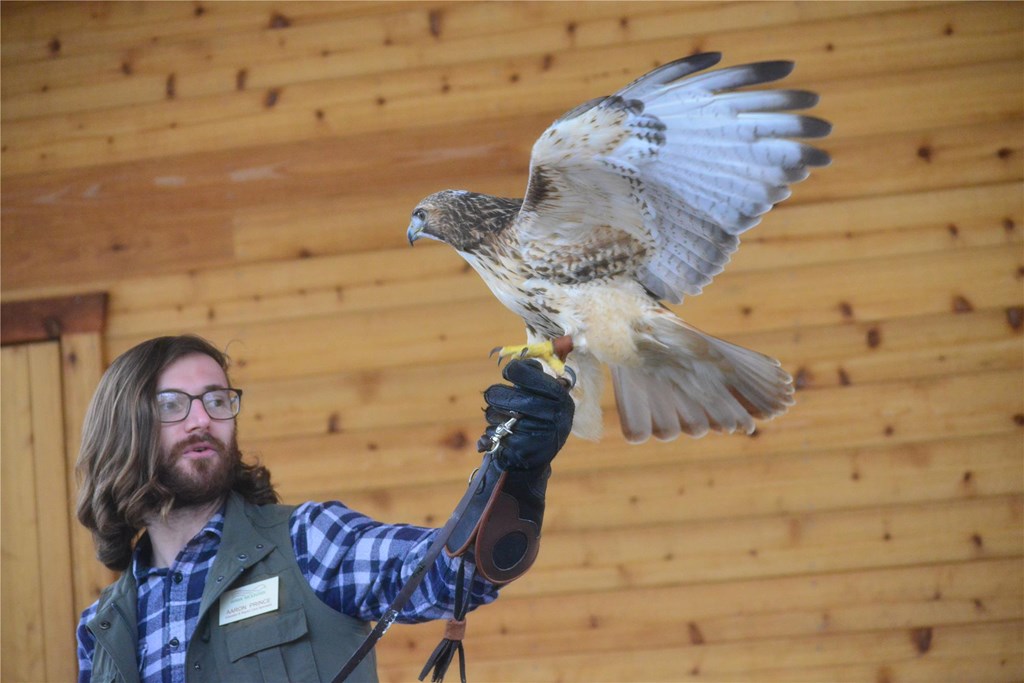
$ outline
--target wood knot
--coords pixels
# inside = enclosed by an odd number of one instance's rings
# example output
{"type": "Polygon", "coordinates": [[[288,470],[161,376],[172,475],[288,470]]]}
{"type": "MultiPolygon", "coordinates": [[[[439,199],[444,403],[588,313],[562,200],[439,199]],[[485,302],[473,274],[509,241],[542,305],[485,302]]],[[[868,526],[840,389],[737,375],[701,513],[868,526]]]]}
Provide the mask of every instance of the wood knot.
{"type": "Polygon", "coordinates": [[[872,327],[867,332],[866,337],[867,345],[871,348],[877,348],[881,343],[881,333],[878,327],[872,327]]]}
{"type": "Polygon", "coordinates": [[[932,627],[923,627],[910,630],[911,639],[915,647],[920,654],[926,654],[931,648],[933,636],[933,631],[932,627]]]}
{"type": "Polygon", "coordinates": [[[42,320],[43,327],[48,339],[56,339],[61,336],[63,327],[61,320],[57,317],[49,316],[42,320]]]}
{"type": "Polygon", "coordinates": [[[435,9],[429,13],[428,17],[429,33],[435,38],[439,38],[442,32],[443,12],[435,9]]]}
{"type": "Polygon", "coordinates": [[[443,445],[453,450],[461,450],[467,445],[468,439],[463,431],[457,431],[446,437],[442,442],[443,445]]]}
{"type": "Polygon", "coordinates": [[[281,29],[291,27],[291,21],[288,17],[278,12],[276,12],[271,15],[269,26],[270,29],[281,29]]]}
{"type": "Polygon", "coordinates": [[[952,307],[952,312],[959,314],[973,312],[974,308],[973,304],[965,297],[961,295],[957,295],[953,298],[952,307]]]}
{"type": "Polygon", "coordinates": [[[1006,309],[1006,319],[1009,326],[1015,331],[1020,332],[1024,323],[1024,306],[1017,306],[1015,307],[1010,307],[1006,309]]]}

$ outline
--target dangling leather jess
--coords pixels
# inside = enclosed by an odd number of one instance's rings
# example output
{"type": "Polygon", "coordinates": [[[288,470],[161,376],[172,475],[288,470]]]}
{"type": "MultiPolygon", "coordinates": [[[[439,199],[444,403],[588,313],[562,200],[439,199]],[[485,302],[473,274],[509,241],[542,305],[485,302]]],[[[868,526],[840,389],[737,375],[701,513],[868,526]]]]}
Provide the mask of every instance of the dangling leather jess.
{"type": "Polygon", "coordinates": [[[466,625],[465,616],[468,601],[464,600],[464,569],[465,563],[464,559],[460,559],[457,575],[457,582],[455,594],[455,604],[453,617],[447,621],[444,636],[429,658],[419,676],[421,682],[433,668],[432,683],[441,683],[456,653],[458,653],[461,683],[466,683],[466,672],[464,647],[462,642],[465,632],[466,625]]]}

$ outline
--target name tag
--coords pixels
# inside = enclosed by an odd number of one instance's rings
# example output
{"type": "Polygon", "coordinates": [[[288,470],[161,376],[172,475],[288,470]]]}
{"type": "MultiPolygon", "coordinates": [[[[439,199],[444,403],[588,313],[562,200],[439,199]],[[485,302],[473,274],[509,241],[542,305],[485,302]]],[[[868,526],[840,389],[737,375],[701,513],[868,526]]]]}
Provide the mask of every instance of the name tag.
{"type": "Polygon", "coordinates": [[[279,577],[275,576],[264,580],[225,592],[220,599],[219,624],[224,625],[278,609],[279,583],[279,577]]]}

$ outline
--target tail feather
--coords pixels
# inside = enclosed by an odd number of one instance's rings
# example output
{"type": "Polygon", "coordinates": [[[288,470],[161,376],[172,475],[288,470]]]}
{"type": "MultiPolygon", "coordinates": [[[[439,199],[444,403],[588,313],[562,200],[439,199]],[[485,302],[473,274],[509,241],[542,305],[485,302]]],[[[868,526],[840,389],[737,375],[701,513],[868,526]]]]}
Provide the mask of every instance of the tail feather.
{"type": "Polygon", "coordinates": [[[633,400],[633,396],[642,396],[646,397],[648,393],[645,379],[640,373],[630,372],[619,366],[612,366],[611,370],[614,391],[620,419],[620,425],[625,438],[632,443],[640,443],[648,439],[651,434],[651,417],[650,402],[646,400],[633,400]]]}
{"type": "Polygon", "coordinates": [[[696,438],[702,437],[709,431],[710,427],[707,414],[699,404],[691,398],[681,393],[675,393],[673,397],[674,405],[677,410],[679,431],[696,438]]]}
{"type": "Polygon", "coordinates": [[[649,334],[638,342],[638,349],[645,362],[638,366],[612,366],[611,371],[622,431],[629,442],[640,443],[653,436],[662,441],[672,440],[682,433],[698,438],[711,430],[729,433],[741,430],[749,434],[755,430],[754,419],[769,419],[784,412],[793,402],[792,380],[775,359],[705,334],[668,316],[655,321],[649,334]]]}
{"type": "Polygon", "coordinates": [[[655,391],[650,396],[650,402],[651,421],[653,435],[659,440],[666,441],[676,438],[680,432],[680,427],[672,394],[665,385],[655,386],[655,391]]]}

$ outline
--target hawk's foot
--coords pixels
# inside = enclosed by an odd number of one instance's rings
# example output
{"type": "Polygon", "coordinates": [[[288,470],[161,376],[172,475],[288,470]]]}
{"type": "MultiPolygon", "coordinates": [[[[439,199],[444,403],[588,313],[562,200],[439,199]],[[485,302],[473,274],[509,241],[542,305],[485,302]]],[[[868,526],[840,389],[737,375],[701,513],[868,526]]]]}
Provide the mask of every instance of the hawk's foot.
{"type": "Polygon", "coordinates": [[[573,375],[571,384],[575,384],[575,376],[571,369],[566,367],[565,358],[572,350],[573,346],[571,337],[563,336],[556,339],[531,344],[496,347],[491,350],[491,357],[497,352],[499,365],[503,360],[510,358],[517,358],[521,359],[532,358],[543,360],[559,376],[567,374],[573,375]]]}

